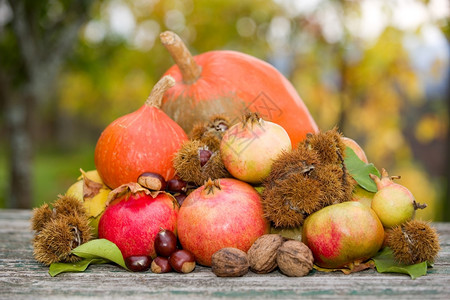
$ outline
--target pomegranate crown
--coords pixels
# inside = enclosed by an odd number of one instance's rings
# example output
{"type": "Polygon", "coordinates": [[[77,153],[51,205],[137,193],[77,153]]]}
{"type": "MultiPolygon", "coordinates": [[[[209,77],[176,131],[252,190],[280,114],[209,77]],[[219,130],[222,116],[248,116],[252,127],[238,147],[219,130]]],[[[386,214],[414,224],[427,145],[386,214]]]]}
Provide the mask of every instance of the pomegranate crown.
{"type": "Polygon", "coordinates": [[[206,194],[212,194],[214,193],[216,189],[221,190],[220,181],[219,179],[213,180],[210,177],[204,184],[204,191],[206,191],[206,194]]]}
{"type": "Polygon", "coordinates": [[[370,178],[374,181],[377,186],[378,191],[379,190],[384,187],[389,185],[392,184],[394,179],[399,179],[402,177],[400,176],[389,176],[387,171],[383,168],[381,172],[381,178],[373,174],[369,174],[370,178]]]}
{"type": "Polygon", "coordinates": [[[242,118],[242,126],[244,127],[248,125],[252,126],[251,127],[256,124],[261,125],[262,125],[264,121],[263,120],[260,116],[258,112],[248,112],[244,114],[242,118]]]}

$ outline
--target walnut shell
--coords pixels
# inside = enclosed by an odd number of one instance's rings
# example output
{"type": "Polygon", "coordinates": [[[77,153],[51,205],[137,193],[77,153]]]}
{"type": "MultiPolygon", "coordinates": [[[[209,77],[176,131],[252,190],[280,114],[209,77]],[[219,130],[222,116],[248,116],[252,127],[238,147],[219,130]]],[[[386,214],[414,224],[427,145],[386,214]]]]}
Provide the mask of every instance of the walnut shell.
{"type": "Polygon", "coordinates": [[[239,277],[244,275],[248,272],[249,266],[247,255],[245,252],[237,248],[227,247],[219,250],[212,255],[212,271],[216,276],[221,277],[239,277]]]}
{"type": "Polygon", "coordinates": [[[279,268],[282,273],[288,276],[295,277],[299,277],[307,275],[311,271],[313,267],[313,263],[314,259],[311,250],[303,243],[299,241],[295,240],[288,240],[278,249],[277,254],[276,260],[279,268]]]}
{"type": "Polygon", "coordinates": [[[265,274],[270,272],[274,270],[277,266],[276,257],[278,248],[284,243],[284,239],[281,235],[277,234],[265,234],[258,238],[253,244],[247,253],[249,260],[250,267],[253,272],[261,274],[265,274]]]}

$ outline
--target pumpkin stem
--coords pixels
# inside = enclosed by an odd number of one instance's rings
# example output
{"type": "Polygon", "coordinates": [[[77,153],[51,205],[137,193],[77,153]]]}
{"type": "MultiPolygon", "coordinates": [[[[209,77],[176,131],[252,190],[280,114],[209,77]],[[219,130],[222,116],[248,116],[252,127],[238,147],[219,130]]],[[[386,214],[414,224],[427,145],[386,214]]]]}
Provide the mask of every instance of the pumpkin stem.
{"type": "Polygon", "coordinates": [[[178,66],[181,72],[183,79],[183,83],[189,84],[195,82],[200,76],[202,71],[202,67],[197,64],[194,59],[190,52],[179,36],[173,32],[169,31],[166,31],[160,34],[160,39],[162,43],[166,48],[178,66]]]}
{"type": "Polygon", "coordinates": [[[153,106],[157,108],[160,108],[163,96],[166,91],[170,88],[175,85],[175,81],[174,78],[169,75],[167,75],[163,77],[156,83],[151,92],[145,103],[146,105],[153,106]]]}

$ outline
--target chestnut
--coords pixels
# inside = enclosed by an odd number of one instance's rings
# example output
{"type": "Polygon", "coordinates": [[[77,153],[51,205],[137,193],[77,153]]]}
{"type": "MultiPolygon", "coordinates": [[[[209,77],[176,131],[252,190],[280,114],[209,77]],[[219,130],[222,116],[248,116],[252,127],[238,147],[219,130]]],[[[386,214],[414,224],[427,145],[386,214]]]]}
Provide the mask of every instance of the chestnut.
{"type": "Polygon", "coordinates": [[[169,262],[169,259],[165,257],[161,257],[159,256],[155,258],[151,264],[151,271],[154,273],[158,273],[158,274],[162,273],[166,273],[172,271],[172,268],[169,262]]]}
{"type": "Polygon", "coordinates": [[[187,184],[186,182],[182,180],[177,178],[173,178],[167,182],[167,190],[171,192],[186,192],[187,190],[187,184]]]}
{"type": "Polygon", "coordinates": [[[200,165],[202,167],[208,162],[211,157],[213,153],[213,152],[207,149],[199,149],[198,153],[199,157],[200,165]]]}
{"type": "Polygon", "coordinates": [[[174,196],[177,201],[179,205],[180,207],[184,201],[185,200],[187,196],[186,193],[176,193],[174,196]]]}
{"type": "Polygon", "coordinates": [[[178,250],[172,254],[169,259],[169,262],[172,268],[176,271],[182,273],[188,273],[192,272],[195,268],[196,264],[195,262],[195,258],[193,254],[187,250],[178,250]]]}
{"type": "Polygon", "coordinates": [[[134,272],[139,272],[146,271],[151,268],[150,267],[152,262],[152,258],[149,256],[130,256],[126,258],[125,259],[125,263],[128,269],[134,272]]]}
{"type": "Polygon", "coordinates": [[[142,186],[148,188],[148,189],[157,191],[161,190],[165,190],[166,186],[166,182],[164,178],[160,174],[149,172],[145,172],[138,177],[137,182],[142,186]]]}
{"type": "Polygon", "coordinates": [[[163,229],[159,231],[155,238],[154,243],[154,247],[155,251],[158,256],[169,257],[177,250],[177,237],[172,231],[163,229]]]}
{"type": "Polygon", "coordinates": [[[214,128],[215,128],[216,131],[221,132],[226,132],[224,131],[228,130],[229,126],[226,121],[222,120],[220,121],[218,122],[220,123],[215,124],[214,128]]]}

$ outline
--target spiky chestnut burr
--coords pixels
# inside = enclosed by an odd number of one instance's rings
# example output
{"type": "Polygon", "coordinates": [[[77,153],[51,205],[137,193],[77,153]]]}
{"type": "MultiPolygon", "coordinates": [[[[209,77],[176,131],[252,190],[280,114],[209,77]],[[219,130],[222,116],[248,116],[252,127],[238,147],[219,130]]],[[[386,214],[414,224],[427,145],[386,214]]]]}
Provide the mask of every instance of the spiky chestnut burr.
{"type": "Polygon", "coordinates": [[[173,163],[178,176],[184,181],[193,183],[198,186],[202,185],[208,178],[214,179],[230,177],[231,176],[226,169],[224,165],[219,151],[212,151],[202,142],[198,140],[191,140],[184,143],[179,151],[175,154],[173,163]]]}
{"type": "Polygon", "coordinates": [[[57,210],[52,210],[48,204],[44,203],[43,205],[38,208],[34,208],[33,210],[33,214],[31,220],[31,226],[32,230],[37,231],[41,231],[46,223],[55,217],[56,211],[57,210]]]}
{"type": "Polygon", "coordinates": [[[277,158],[272,165],[272,169],[269,175],[264,182],[264,186],[272,185],[276,185],[275,180],[279,180],[284,179],[288,177],[292,174],[298,173],[307,174],[311,172],[320,161],[318,156],[315,152],[303,147],[299,147],[290,151],[283,151],[277,158]]]}
{"type": "Polygon", "coordinates": [[[262,199],[265,215],[276,227],[297,227],[303,224],[304,219],[310,214],[326,206],[350,200],[355,183],[346,169],[341,155],[340,134],[334,128],[332,131],[309,136],[307,141],[300,144],[298,148],[291,151],[282,153],[274,162],[270,175],[263,183],[264,189],[262,199]]]}
{"type": "Polygon", "coordinates": [[[299,173],[294,173],[285,179],[276,181],[276,184],[265,188],[262,195],[262,201],[264,212],[264,216],[269,220],[277,227],[296,227],[302,225],[307,215],[321,208],[321,204],[320,199],[323,194],[317,181],[299,173]]]}
{"type": "MultiPolygon", "coordinates": [[[[299,147],[303,146],[316,152],[322,165],[334,165],[334,172],[336,172],[341,176],[342,186],[341,190],[344,194],[338,199],[345,199],[349,200],[349,196],[357,182],[349,174],[344,162],[346,145],[344,141],[342,133],[339,132],[337,126],[332,129],[324,132],[319,132],[315,134],[308,134],[306,139],[301,144],[300,142],[299,147]]],[[[329,204],[335,204],[341,202],[341,200],[337,201],[333,200],[329,204]]],[[[332,193],[328,193],[326,194],[332,195],[332,193]]]]}
{"type": "Polygon", "coordinates": [[[317,181],[310,178],[309,174],[314,170],[319,161],[315,152],[302,147],[300,148],[283,152],[273,163],[271,172],[263,183],[264,189],[262,195],[262,201],[265,217],[273,223],[277,227],[295,227],[301,225],[308,214],[320,208],[320,199],[322,196],[322,192],[317,181]]]}
{"type": "Polygon", "coordinates": [[[318,164],[315,169],[311,174],[311,177],[317,180],[321,183],[321,189],[323,193],[323,197],[321,199],[322,207],[347,201],[351,200],[353,192],[355,186],[355,182],[351,176],[346,169],[339,165],[329,164],[318,164]]]}
{"type": "Polygon", "coordinates": [[[342,134],[338,130],[336,126],[334,128],[325,132],[319,132],[315,134],[307,134],[306,140],[301,143],[298,147],[304,146],[315,151],[318,155],[320,160],[323,164],[342,164],[345,152],[346,145],[342,140],[342,134]]]}
{"type": "Polygon", "coordinates": [[[79,200],[74,197],[73,197],[65,195],[63,196],[58,196],[58,198],[52,205],[54,210],[57,215],[86,215],[86,210],[79,200]]]}
{"type": "Polygon", "coordinates": [[[52,208],[49,204],[45,203],[41,206],[33,210],[33,214],[31,220],[31,228],[36,231],[42,230],[45,224],[51,220],[61,215],[80,215],[86,213],[85,209],[79,200],[74,197],[65,195],[66,196],[59,195],[57,199],[52,205],[52,208]]]}
{"type": "Polygon", "coordinates": [[[36,231],[33,240],[33,245],[34,249],[33,253],[36,260],[46,265],[56,262],[74,262],[80,259],[72,254],[71,250],[91,239],[91,229],[87,215],[83,205],[80,201],[73,197],[67,196],[59,196],[57,200],[53,203],[53,209],[47,203],[35,209],[31,221],[32,229],[36,231]]]}
{"type": "Polygon", "coordinates": [[[208,122],[199,122],[195,124],[189,136],[191,140],[198,140],[203,142],[207,147],[213,151],[219,151],[220,143],[224,133],[231,125],[229,118],[222,114],[216,114],[211,116],[208,122]]]}
{"type": "Polygon", "coordinates": [[[395,227],[390,230],[387,240],[387,245],[392,249],[395,259],[399,262],[408,265],[415,264],[426,261],[433,263],[440,249],[439,242],[439,236],[435,229],[426,222],[418,220],[413,220],[395,227]]]}
{"type": "Polygon", "coordinates": [[[34,249],[33,253],[36,260],[46,265],[56,262],[75,262],[81,259],[70,252],[75,248],[91,239],[91,231],[88,219],[85,215],[72,214],[70,215],[61,215],[47,222],[42,229],[34,236],[33,243],[34,249]]]}

